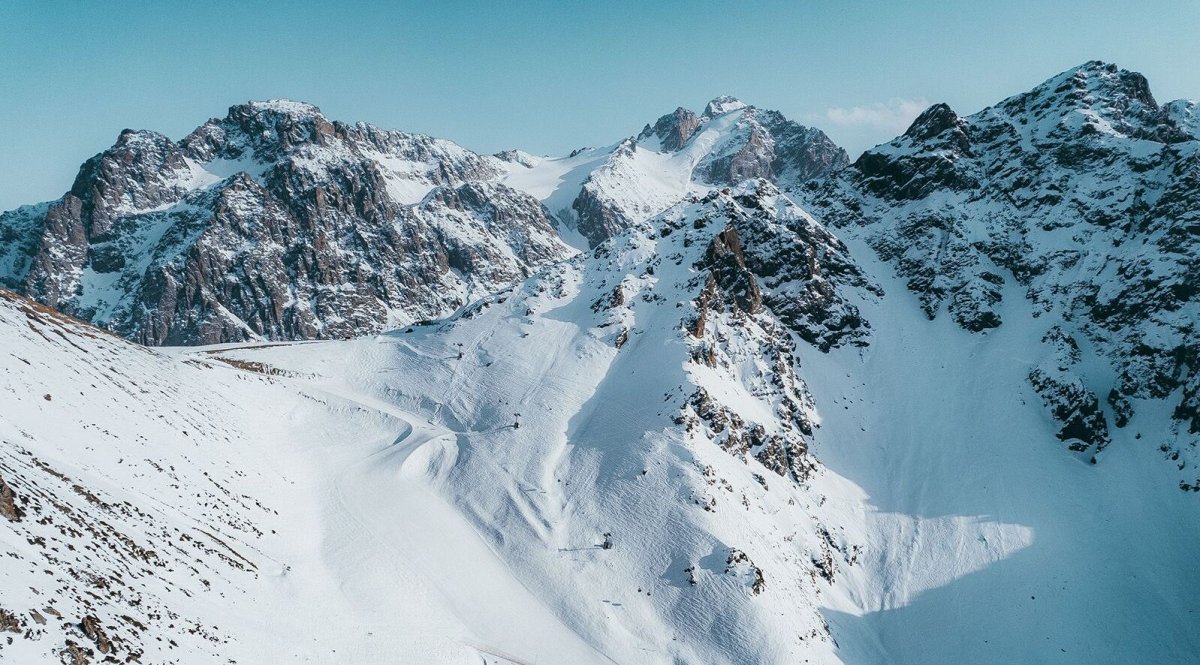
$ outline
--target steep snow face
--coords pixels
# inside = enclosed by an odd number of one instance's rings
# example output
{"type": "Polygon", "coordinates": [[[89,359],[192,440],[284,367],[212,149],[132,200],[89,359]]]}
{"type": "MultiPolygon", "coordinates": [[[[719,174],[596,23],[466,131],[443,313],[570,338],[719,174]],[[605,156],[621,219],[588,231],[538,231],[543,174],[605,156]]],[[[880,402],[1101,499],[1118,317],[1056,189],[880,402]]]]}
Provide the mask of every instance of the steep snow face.
{"type": "Polygon", "coordinates": [[[854,488],[828,491],[826,506],[847,516],[846,541],[862,547],[856,567],[839,564],[837,582],[824,600],[842,660],[851,664],[885,664],[1056,662],[1066,663],[1191,662],[1197,649],[1197,581],[1191,562],[1200,534],[1178,526],[1196,518],[1196,494],[1178,490],[1175,466],[1155,443],[1167,430],[1171,408],[1162,401],[1147,401],[1134,422],[1115,430],[1098,464],[1082,463],[1055,441],[1061,426],[1042,406],[1042,397],[1028,378],[1047,352],[1042,337],[1050,322],[1029,309],[1020,286],[1008,282],[998,311],[1005,323],[983,334],[963,329],[948,315],[927,319],[916,296],[863,241],[851,238],[846,242],[867,273],[878,276],[886,297],[861,301],[860,314],[873,325],[870,346],[802,357],[805,377],[822,418],[811,449],[826,469],[826,480],[842,479],[854,488]]]}
{"type": "Polygon", "coordinates": [[[500,159],[479,156],[445,140],[327,121],[313,105],[278,100],[234,106],[225,118],[211,120],[178,143],[151,132],[123,132],[115,146],[84,164],[70,193],[54,203],[20,209],[0,216],[0,283],[21,290],[44,303],[149,344],[342,337],[448,313],[473,298],[517,280],[537,266],[571,254],[551,226],[551,216],[537,200],[492,182],[503,171],[500,159]]]}
{"type": "Polygon", "coordinates": [[[644,221],[693,194],[703,194],[715,187],[734,186],[748,179],[763,178],[787,187],[831,172],[848,164],[848,156],[821,131],[791,122],[777,112],[760,110],[733,98],[723,97],[712,101],[700,116],[682,107],[645,127],[639,135],[608,148],[581,151],[565,159],[545,160],[533,165],[514,166],[504,181],[541,199],[593,247],[633,223],[644,221]]]}
{"type": "Polygon", "coordinates": [[[1060,423],[1058,439],[1093,462],[1114,437],[1112,426],[1146,433],[1136,445],[1158,449],[1177,469],[1180,488],[1200,487],[1196,435],[1200,433],[1198,303],[1200,256],[1196,216],[1200,203],[1200,151],[1189,104],[1178,102],[1159,108],[1142,76],[1094,61],[1064,73],[1030,91],[965,118],[941,104],[920,115],[904,136],[865,153],[851,168],[803,193],[808,208],[844,234],[863,238],[899,273],[931,319],[944,311],[965,329],[980,333],[1002,327],[1007,300],[1015,297],[1040,323],[1028,333],[1044,341],[1033,353],[1029,377],[1049,415],[1060,423]],[[1173,418],[1162,419],[1162,401],[1168,405],[1173,418]]]}

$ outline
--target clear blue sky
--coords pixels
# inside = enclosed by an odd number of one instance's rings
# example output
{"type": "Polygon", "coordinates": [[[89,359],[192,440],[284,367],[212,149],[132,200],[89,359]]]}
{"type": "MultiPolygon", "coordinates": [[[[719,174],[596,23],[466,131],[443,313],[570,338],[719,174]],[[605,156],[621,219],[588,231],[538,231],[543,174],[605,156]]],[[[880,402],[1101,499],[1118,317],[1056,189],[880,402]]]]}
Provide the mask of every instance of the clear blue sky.
{"type": "Polygon", "coordinates": [[[110,145],[123,127],[155,129],[176,139],[241,100],[286,97],[315,102],[329,117],[445,136],[480,152],[519,146],[535,153],[561,153],[576,146],[612,143],[679,105],[700,108],[711,97],[727,93],[824,129],[853,153],[892,137],[927,102],[946,101],[961,112],[972,112],[1091,58],[1110,61],[1147,74],[1158,100],[1200,96],[1200,3],[1195,0],[1112,0],[1087,2],[910,0],[906,1],[586,2],[309,2],[301,0],[219,2],[0,0],[0,209],[57,197],[68,187],[81,161],[110,145]]]}

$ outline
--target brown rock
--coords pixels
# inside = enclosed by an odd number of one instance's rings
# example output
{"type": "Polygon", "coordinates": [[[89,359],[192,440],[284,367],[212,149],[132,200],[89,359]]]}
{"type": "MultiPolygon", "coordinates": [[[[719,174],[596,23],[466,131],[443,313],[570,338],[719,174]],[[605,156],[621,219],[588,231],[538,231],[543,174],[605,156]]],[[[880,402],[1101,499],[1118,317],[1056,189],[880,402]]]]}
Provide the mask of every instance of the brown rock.
{"type": "Polygon", "coordinates": [[[20,522],[25,513],[18,503],[18,496],[8,484],[0,476],[0,514],[11,522],[20,522]]]}

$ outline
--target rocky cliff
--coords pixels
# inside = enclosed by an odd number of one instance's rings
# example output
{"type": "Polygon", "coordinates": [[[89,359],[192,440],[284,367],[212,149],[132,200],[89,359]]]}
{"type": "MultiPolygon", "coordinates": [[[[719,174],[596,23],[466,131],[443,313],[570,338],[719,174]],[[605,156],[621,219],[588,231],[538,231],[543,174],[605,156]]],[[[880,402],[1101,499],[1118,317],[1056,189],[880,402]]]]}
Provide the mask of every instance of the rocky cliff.
{"type": "Polygon", "coordinates": [[[942,103],[924,111],[901,137],[866,152],[853,165],[828,179],[805,187],[801,200],[816,216],[846,236],[862,238],[908,283],[928,317],[950,316],[963,328],[980,334],[1006,324],[1006,311],[1030,313],[1036,322],[1029,334],[1044,339],[1043,363],[1030,371],[1030,379],[1070,448],[1091,455],[1108,444],[1111,427],[1127,427],[1141,408],[1166,399],[1179,427],[1156,435],[1154,444],[1176,460],[1192,457],[1200,424],[1200,336],[1195,325],[1200,318],[1200,144],[1194,103],[1179,101],[1159,106],[1142,75],[1100,62],[1089,62],[977,113],[963,117],[942,103]]]}
{"type": "Polygon", "coordinates": [[[314,106],[278,101],[233,106],[225,118],[211,120],[177,143],[151,131],[123,131],[114,146],[84,163],[70,191],[57,201],[8,213],[0,218],[3,283],[50,306],[91,321],[145,344],[195,344],[256,339],[317,339],[345,337],[442,315],[570,253],[558,238],[547,210],[536,199],[495,182],[502,163],[439,139],[329,121],[314,106]]]}

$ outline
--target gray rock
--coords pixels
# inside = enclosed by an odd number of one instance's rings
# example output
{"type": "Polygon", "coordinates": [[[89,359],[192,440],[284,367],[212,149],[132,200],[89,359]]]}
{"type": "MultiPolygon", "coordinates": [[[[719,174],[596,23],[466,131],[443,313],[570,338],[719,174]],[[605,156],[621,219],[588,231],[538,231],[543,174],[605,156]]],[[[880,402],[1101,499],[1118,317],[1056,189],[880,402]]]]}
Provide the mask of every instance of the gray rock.
{"type": "Polygon", "coordinates": [[[553,229],[549,212],[534,198],[490,181],[499,171],[494,162],[443,140],[327,121],[314,106],[292,102],[264,102],[234,106],[225,118],[209,121],[177,144],[153,132],[123,132],[114,146],[84,164],[71,191],[52,204],[18,210],[0,217],[4,281],[43,303],[148,344],[194,344],[266,339],[324,339],[377,332],[391,326],[447,315],[474,297],[501,287],[571,253],[553,229]],[[392,191],[394,187],[431,190],[417,204],[397,199],[392,191]],[[408,165],[412,173],[387,172],[387,162],[408,165]],[[221,179],[221,167],[233,172],[221,179]]]}
{"type": "Polygon", "coordinates": [[[856,163],[828,179],[803,188],[802,202],[823,221],[850,235],[861,235],[907,282],[931,319],[944,311],[968,331],[981,332],[1003,325],[999,312],[1007,284],[1020,285],[1035,316],[1063,322],[1065,334],[1083,341],[1113,369],[1115,380],[1034,369],[1029,379],[1063,427],[1063,436],[1099,450],[1108,442],[1107,427],[1097,393],[1107,394],[1118,427],[1131,421],[1136,398],[1175,399],[1174,414],[1193,437],[1200,432],[1200,329],[1200,200],[1200,148],[1191,104],[1178,101],[1159,107],[1142,75],[1091,61],[973,115],[962,118],[941,103],[924,112],[902,136],[866,152],[856,163]]]}

